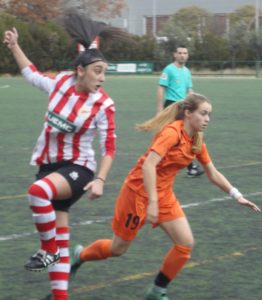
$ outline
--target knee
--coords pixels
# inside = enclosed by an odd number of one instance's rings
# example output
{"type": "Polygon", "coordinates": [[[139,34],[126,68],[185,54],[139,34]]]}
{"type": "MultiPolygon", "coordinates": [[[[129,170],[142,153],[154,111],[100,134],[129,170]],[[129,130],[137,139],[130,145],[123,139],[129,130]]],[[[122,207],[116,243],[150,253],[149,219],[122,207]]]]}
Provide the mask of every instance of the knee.
{"type": "Polygon", "coordinates": [[[28,194],[28,202],[30,207],[32,208],[32,207],[35,203],[34,204],[35,200],[35,196],[36,197],[38,192],[37,187],[35,184],[31,184],[28,188],[27,192],[28,194]]]}
{"type": "Polygon", "coordinates": [[[124,247],[126,246],[121,246],[119,245],[114,247],[113,245],[111,251],[112,251],[112,255],[113,257],[117,257],[121,256],[125,253],[126,253],[128,248],[124,247]]]}
{"type": "Polygon", "coordinates": [[[33,182],[33,184],[31,184],[28,188],[27,192],[29,196],[32,195],[34,195],[36,192],[36,186],[33,182]]]}
{"type": "Polygon", "coordinates": [[[194,238],[191,234],[190,236],[188,236],[176,242],[176,244],[183,245],[185,247],[187,247],[193,249],[195,244],[194,238]]]}
{"type": "Polygon", "coordinates": [[[121,256],[126,253],[130,245],[130,242],[125,241],[121,239],[117,238],[118,239],[113,239],[112,246],[111,245],[111,250],[112,256],[116,257],[121,256]]]}
{"type": "Polygon", "coordinates": [[[177,244],[172,248],[173,254],[177,257],[179,257],[187,260],[191,258],[192,251],[193,249],[192,247],[179,244],[177,244]]]}
{"type": "Polygon", "coordinates": [[[189,248],[193,249],[195,244],[194,238],[193,237],[189,239],[188,240],[184,245],[185,246],[189,248]]]}
{"type": "Polygon", "coordinates": [[[37,181],[30,185],[28,189],[28,196],[34,198],[34,197],[39,198],[40,198],[43,200],[50,200],[54,198],[56,196],[57,192],[55,185],[49,180],[46,178],[37,181]]]}

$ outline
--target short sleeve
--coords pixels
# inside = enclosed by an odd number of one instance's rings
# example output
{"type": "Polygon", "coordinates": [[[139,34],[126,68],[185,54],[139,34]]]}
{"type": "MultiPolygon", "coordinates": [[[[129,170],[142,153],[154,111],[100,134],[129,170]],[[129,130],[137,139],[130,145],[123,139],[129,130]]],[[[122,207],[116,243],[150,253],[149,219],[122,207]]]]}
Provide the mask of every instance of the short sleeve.
{"type": "Polygon", "coordinates": [[[201,152],[196,156],[198,161],[202,164],[205,165],[211,162],[212,161],[208,152],[206,144],[203,144],[202,147],[201,152]]]}
{"type": "Polygon", "coordinates": [[[153,141],[150,147],[150,150],[156,152],[159,156],[164,157],[165,155],[173,146],[178,144],[179,142],[179,136],[177,131],[175,128],[171,127],[168,126],[157,135],[153,141]]]}
{"type": "Polygon", "coordinates": [[[188,89],[193,88],[192,77],[190,70],[189,72],[189,80],[188,89]]]}
{"type": "Polygon", "coordinates": [[[162,73],[159,80],[159,85],[163,86],[168,87],[169,77],[168,70],[169,69],[165,68],[162,73]]]}

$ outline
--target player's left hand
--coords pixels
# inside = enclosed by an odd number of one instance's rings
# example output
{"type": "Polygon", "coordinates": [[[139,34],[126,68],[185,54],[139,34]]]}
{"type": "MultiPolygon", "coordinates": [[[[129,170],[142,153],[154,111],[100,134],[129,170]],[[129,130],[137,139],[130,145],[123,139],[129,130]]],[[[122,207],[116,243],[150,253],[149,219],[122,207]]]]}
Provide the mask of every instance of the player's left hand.
{"type": "Polygon", "coordinates": [[[236,201],[240,204],[248,207],[257,212],[261,212],[260,208],[257,205],[252,202],[248,200],[243,197],[241,197],[236,201]]]}
{"type": "Polygon", "coordinates": [[[93,200],[97,198],[98,198],[103,195],[103,191],[104,185],[103,181],[95,179],[87,184],[84,188],[85,191],[87,191],[89,200],[90,199],[93,200]]]}

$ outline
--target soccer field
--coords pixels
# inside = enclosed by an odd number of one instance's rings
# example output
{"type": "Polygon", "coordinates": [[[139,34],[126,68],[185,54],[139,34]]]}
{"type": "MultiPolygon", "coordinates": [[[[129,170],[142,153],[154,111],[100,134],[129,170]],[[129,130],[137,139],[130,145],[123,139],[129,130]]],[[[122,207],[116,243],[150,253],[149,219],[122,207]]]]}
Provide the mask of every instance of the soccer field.
{"type": "MultiPolygon", "coordinates": [[[[196,243],[191,260],[175,280],[170,284],[168,292],[171,300],[262,300],[261,282],[262,274],[262,214],[257,214],[237,204],[214,186],[209,183],[205,175],[199,178],[187,178],[185,170],[177,177],[175,190],[186,212],[194,234],[196,243]]],[[[0,153],[1,157],[0,194],[0,222],[1,226],[0,241],[0,300],[43,300],[50,292],[46,273],[31,273],[24,270],[23,266],[28,257],[38,249],[38,237],[35,233],[26,197],[26,189],[34,179],[36,169],[28,164],[36,139],[40,132],[47,103],[47,98],[45,94],[30,86],[21,78],[0,78],[1,134],[0,153]]],[[[210,124],[205,136],[210,154],[217,168],[249,199],[262,207],[262,132],[261,79],[205,78],[194,78],[194,90],[207,96],[211,101],[213,108],[210,124]]],[[[108,76],[104,88],[115,101],[117,110],[116,118],[118,141],[117,153],[113,167],[108,178],[103,197],[91,202],[85,196],[72,208],[70,216],[71,232],[71,247],[78,243],[88,244],[96,239],[111,237],[110,221],[113,214],[114,201],[124,178],[139,156],[145,151],[152,136],[134,131],[134,125],[155,115],[157,77],[108,76]]],[[[159,228],[153,230],[146,224],[127,254],[122,257],[84,264],[70,286],[70,300],[143,300],[145,292],[158,270],[164,256],[172,244],[159,228]]]]}

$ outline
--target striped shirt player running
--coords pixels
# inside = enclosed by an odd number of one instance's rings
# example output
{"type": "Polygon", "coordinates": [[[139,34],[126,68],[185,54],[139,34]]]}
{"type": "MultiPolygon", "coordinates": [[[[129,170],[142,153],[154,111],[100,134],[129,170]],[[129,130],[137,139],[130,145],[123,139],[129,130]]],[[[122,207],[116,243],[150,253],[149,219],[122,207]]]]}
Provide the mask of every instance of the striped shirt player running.
{"type": "Polygon", "coordinates": [[[223,191],[230,194],[238,203],[246,206],[256,211],[260,211],[259,207],[244,197],[216,168],[212,162],[206,145],[203,140],[203,132],[208,126],[212,107],[207,98],[198,94],[191,94],[184,100],[173,104],[162,111],[154,118],[138,126],[141,131],[152,131],[156,133],[145,154],[140,157],[125,179],[116,201],[114,215],[112,224],[113,238],[97,240],[86,247],[79,245],[73,250],[71,274],[75,274],[80,266],[87,261],[100,260],[124,254],[128,249],[145,223],[150,222],[154,227],[159,226],[172,242],[172,246],[165,256],[159,272],[156,277],[153,285],[149,287],[145,300],[168,300],[167,291],[167,286],[177,275],[189,259],[193,248],[194,241],[190,226],[186,216],[173,190],[176,175],[190,163],[195,158],[201,163],[210,181],[223,191]]]}
{"type": "MultiPolygon", "coordinates": [[[[68,215],[69,209],[87,190],[89,199],[94,199],[102,195],[105,182],[115,154],[115,123],[114,119],[115,111],[114,103],[101,87],[105,79],[105,73],[107,69],[107,62],[99,49],[88,49],[95,37],[110,30],[109,36],[114,38],[114,29],[106,27],[104,23],[96,22],[74,13],[65,16],[65,26],[67,30],[75,40],[85,46],[86,50],[77,57],[74,66],[74,71],[62,72],[53,78],[40,73],[24,53],[18,43],[18,31],[14,28],[5,32],[3,41],[12,53],[23,75],[28,82],[47,93],[49,100],[43,128],[32,156],[31,164],[39,166],[37,180],[28,188],[28,196],[34,222],[40,238],[41,248],[25,263],[25,269],[33,271],[40,271],[48,267],[52,293],[55,300],[68,300],[68,281],[70,269],[69,258],[69,236],[68,215]],[[98,131],[100,139],[101,159],[98,171],[96,165],[95,154],[92,145],[96,131],[98,131]]],[[[115,28],[115,35],[119,34],[115,28]]]]}

